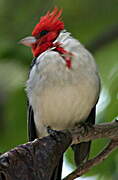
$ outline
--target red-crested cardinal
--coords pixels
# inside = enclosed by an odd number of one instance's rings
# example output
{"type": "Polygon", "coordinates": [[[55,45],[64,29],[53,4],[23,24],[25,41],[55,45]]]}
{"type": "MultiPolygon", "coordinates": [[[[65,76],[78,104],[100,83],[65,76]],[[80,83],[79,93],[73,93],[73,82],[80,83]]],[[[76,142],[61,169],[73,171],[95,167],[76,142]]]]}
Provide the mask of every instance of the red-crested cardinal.
{"type": "MultiPolygon", "coordinates": [[[[52,12],[48,12],[45,16],[41,17],[39,23],[35,27],[32,33],[32,36],[24,38],[20,42],[23,44],[32,48],[32,52],[34,57],[26,87],[27,94],[29,103],[28,123],[29,133],[29,141],[33,140],[38,137],[40,138],[48,135],[47,126],[54,130],[62,130],[71,128],[82,122],[86,122],[91,124],[95,124],[95,118],[96,104],[98,100],[100,91],[100,83],[99,74],[93,57],[92,56],[79,41],[72,37],[70,33],[64,30],[64,23],[60,19],[61,13],[62,15],[62,10],[58,11],[55,7],[52,12]]],[[[90,142],[84,142],[76,145],[73,145],[73,149],[75,153],[75,161],[77,165],[82,163],[83,161],[87,159],[90,149],[90,142]]],[[[52,179],[60,180],[60,176],[58,173],[58,177],[53,177],[52,179]]],[[[62,162],[59,164],[62,165],[62,162]]]]}

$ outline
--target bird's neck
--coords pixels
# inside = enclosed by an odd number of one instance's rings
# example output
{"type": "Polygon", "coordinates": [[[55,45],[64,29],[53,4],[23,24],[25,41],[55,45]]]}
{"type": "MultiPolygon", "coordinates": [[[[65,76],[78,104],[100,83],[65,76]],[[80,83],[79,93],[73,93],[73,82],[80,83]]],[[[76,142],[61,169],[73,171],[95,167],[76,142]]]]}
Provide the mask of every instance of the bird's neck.
{"type": "Polygon", "coordinates": [[[62,43],[57,42],[53,44],[55,48],[54,50],[60,54],[60,56],[62,56],[65,61],[67,67],[70,69],[72,66],[71,60],[72,54],[73,53],[69,52],[62,47],[61,44],[62,43]]]}
{"type": "Polygon", "coordinates": [[[57,52],[61,55],[59,56],[62,56],[65,61],[66,65],[70,70],[71,66],[71,61],[72,53],[67,51],[63,46],[64,40],[65,39],[70,35],[70,34],[64,31],[62,31],[54,42],[48,42],[42,44],[42,45],[35,47],[35,45],[32,49],[34,56],[37,57],[41,54],[47,50],[52,48],[54,52],[55,51],[57,52]]]}

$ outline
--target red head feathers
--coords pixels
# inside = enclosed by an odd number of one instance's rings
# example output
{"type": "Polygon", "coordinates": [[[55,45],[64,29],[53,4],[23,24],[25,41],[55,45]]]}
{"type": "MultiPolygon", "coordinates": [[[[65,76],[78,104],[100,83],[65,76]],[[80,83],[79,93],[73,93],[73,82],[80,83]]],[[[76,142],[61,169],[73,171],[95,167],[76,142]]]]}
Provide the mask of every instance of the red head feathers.
{"type": "Polygon", "coordinates": [[[49,10],[46,15],[42,17],[41,17],[39,22],[35,27],[32,33],[33,36],[37,36],[44,30],[51,31],[55,30],[53,31],[60,31],[64,29],[64,23],[59,19],[62,13],[62,10],[58,11],[58,8],[54,8],[54,9],[50,14],[49,10]]]}
{"type": "Polygon", "coordinates": [[[60,32],[60,31],[64,29],[64,24],[60,19],[61,13],[62,15],[62,10],[59,11],[58,8],[53,8],[55,9],[51,12],[47,12],[47,14],[45,16],[41,17],[39,22],[35,27],[32,33],[32,36],[28,37],[25,38],[20,41],[20,43],[25,44],[23,45],[30,46],[32,49],[33,55],[36,57],[43,52],[52,47],[54,47],[53,41],[54,43],[54,41],[58,36],[60,32]]]}

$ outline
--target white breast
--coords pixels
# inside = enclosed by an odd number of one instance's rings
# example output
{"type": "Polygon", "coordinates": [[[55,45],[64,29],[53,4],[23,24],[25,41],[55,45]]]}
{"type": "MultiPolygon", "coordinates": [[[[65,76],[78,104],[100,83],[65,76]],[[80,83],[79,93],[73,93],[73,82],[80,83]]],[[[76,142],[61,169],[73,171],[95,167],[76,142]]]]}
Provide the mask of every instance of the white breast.
{"type": "Polygon", "coordinates": [[[95,104],[98,98],[99,94],[99,79],[97,70],[96,65],[93,58],[78,41],[73,38],[67,33],[62,32],[56,41],[61,41],[65,49],[73,53],[72,62],[72,69],[67,69],[64,59],[60,56],[58,52],[54,52],[53,50],[49,50],[43,53],[37,58],[37,62],[31,71],[29,79],[27,82],[27,92],[30,104],[32,105],[34,113],[34,117],[37,131],[39,137],[47,135],[46,127],[49,126],[54,129],[60,130],[65,129],[72,127],[76,123],[83,121],[87,118],[91,110],[95,104]]]}

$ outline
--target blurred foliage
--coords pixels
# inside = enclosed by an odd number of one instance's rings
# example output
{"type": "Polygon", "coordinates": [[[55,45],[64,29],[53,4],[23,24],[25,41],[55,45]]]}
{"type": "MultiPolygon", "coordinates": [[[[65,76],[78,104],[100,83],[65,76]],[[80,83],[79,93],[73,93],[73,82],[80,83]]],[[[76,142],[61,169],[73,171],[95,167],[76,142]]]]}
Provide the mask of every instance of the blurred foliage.
{"type": "MultiPolygon", "coordinates": [[[[65,23],[65,28],[72,33],[72,35],[80,40],[85,45],[93,40],[104,31],[107,31],[113,25],[118,24],[118,0],[74,0],[35,0],[34,2],[30,0],[23,1],[23,0],[18,1],[14,0],[0,0],[0,22],[1,26],[0,31],[0,39],[1,37],[0,46],[0,117],[0,151],[3,152],[19,144],[27,141],[27,132],[26,128],[27,124],[26,117],[26,103],[25,84],[30,64],[32,59],[32,55],[29,49],[18,44],[19,39],[31,34],[32,29],[42,15],[49,10],[56,6],[63,8],[63,19],[65,23]]],[[[102,88],[100,100],[98,104],[97,121],[99,122],[110,121],[118,116],[118,72],[118,38],[116,40],[105,46],[95,53],[95,58],[99,67],[102,83],[102,88]]],[[[118,180],[118,151],[114,151],[108,159],[96,167],[92,169],[88,175],[97,175],[98,179],[118,180]]],[[[107,140],[97,140],[93,143],[91,156],[93,156],[106,144],[107,140]]],[[[70,163],[72,161],[72,151],[68,150],[67,157],[70,163]]]]}

